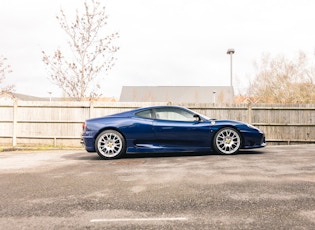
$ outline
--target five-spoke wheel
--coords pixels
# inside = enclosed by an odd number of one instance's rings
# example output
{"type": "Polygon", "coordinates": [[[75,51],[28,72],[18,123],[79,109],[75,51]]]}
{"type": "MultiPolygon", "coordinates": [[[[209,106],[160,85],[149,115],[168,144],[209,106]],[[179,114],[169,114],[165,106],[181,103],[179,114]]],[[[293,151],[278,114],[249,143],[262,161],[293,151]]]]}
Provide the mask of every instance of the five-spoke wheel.
{"type": "Polygon", "coordinates": [[[238,131],[232,128],[227,127],[229,128],[224,128],[218,131],[215,135],[213,142],[213,146],[215,151],[221,154],[234,154],[238,152],[241,146],[241,137],[238,131]]]}
{"type": "Polygon", "coordinates": [[[125,153],[126,149],[126,145],[124,137],[118,132],[114,130],[106,130],[101,133],[100,133],[96,139],[95,144],[95,148],[99,156],[104,159],[115,159],[120,157],[125,153]]]}

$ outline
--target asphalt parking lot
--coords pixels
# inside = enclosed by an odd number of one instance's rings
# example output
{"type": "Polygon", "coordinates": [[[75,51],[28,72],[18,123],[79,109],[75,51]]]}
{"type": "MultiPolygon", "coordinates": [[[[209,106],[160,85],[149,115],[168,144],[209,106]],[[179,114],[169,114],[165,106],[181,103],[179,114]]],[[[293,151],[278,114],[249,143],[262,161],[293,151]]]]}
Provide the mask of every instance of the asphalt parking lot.
{"type": "Polygon", "coordinates": [[[0,152],[0,229],[315,229],[315,145],[302,145],[300,146],[272,146],[252,151],[244,151],[237,155],[225,156],[210,154],[187,154],[131,155],[119,160],[108,161],[100,160],[96,154],[88,153],[83,150],[69,150],[26,152],[0,152]]]}

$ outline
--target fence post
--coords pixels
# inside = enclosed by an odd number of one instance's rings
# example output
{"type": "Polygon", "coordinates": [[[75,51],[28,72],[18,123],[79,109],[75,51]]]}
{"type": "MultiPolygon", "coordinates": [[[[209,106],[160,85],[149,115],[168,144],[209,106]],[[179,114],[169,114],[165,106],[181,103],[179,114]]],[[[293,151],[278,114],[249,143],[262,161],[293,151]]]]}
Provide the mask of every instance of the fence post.
{"type": "Polygon", "coordinates": [[[247,107],[248,112],[248,115],[246,116],[248,116],[247,120],[248,124],[252,124],[252,107],[251,103],[248,103],[248,109],[247,107]]]}
{"type": "Polygon", "coordinates": [[[18,103],[17,99],[14,100],[13,109],[13,122],[12,139],[12,145],[14,148],[17,144],[17,117],[18,103]]]}
{"type": "Polygon", "coordinates": [[[92,101],[90,102],[89,113],[89,118],[92,118],[94,113],[94,106],[92,101]]]}

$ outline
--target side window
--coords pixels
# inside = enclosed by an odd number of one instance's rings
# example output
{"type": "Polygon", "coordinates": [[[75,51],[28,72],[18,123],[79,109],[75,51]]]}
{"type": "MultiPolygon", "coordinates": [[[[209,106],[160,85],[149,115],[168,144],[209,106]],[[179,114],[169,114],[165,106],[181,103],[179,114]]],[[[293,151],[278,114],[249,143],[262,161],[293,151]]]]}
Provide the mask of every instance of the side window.
{"type": "Polygon", "coordinates": [[[180,109],[176,108],[162,108],[160,109],[156,109],[155,112],[156,119],[164,120],[183,121],[195,121],[195,119],[193,116],[193,114],[185,110],[180,109]]]}
{"type": "Polygon", "coordinates": [[[138,116],[142,118],[145,118],[152,119],[152,111],[150,110],[146,110],[136,113],[136,116],[138,116]]]}

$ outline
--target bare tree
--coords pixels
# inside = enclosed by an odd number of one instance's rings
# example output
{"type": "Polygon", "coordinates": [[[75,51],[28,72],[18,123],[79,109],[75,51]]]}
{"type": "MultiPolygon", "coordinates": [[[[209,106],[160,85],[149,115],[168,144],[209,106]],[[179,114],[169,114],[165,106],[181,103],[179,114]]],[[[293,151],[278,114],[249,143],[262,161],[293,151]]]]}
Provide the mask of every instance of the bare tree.
{"type": "Polygon", "coordinates": [[[8,93],[12,93],[14,89],[14,86],[12,85],[4,85],[3,82],[4,82],[6,78],[6,74],[10,73],[12,72],[11,67],[10,65],[5,62],[7,62],[7,58],[0,56],[0,95],[3,94],[8,93]]]}
{"type": "Polygon", "coordinates": [[[52,56],[47,55],[43,50],[43,61],[48,67],[51,74],[50,79],[62,89],[67,96],[81,100],[84,98],[97,98],[101,95],[99,82],[104,78],[103,71],[108,72],[114,64],[115,60],[114,55],[119,48],[112,43],[118,36],[118,32],[103,36],[102,30],[107,23],[108,16],[105,13],[105,7],[101,5],[98,0],[86,0],[84,3],[84,11],[81,15],[77,9],[74,22],[69,22],[65,13],[61,8],[60,14],[57,18],[61,27],[67,35],[68,39],[68,43],[71,50],[71,57],[66,58],[65,55],[60,49],[56,50],[52,56]]]}
{"type": "Polygon", "coordinates": [[[314,82],[315,76],[314,66],[309,63],[307,55],[301,51],[297,58],[293,60],[280,56],[273,58],[269,55],[263,55],[261,61],[260,65],[257,65],[257,73],[255,79],[250,83],[248,95],[263,103],[315,103],[315,86],[314,82]]]}

